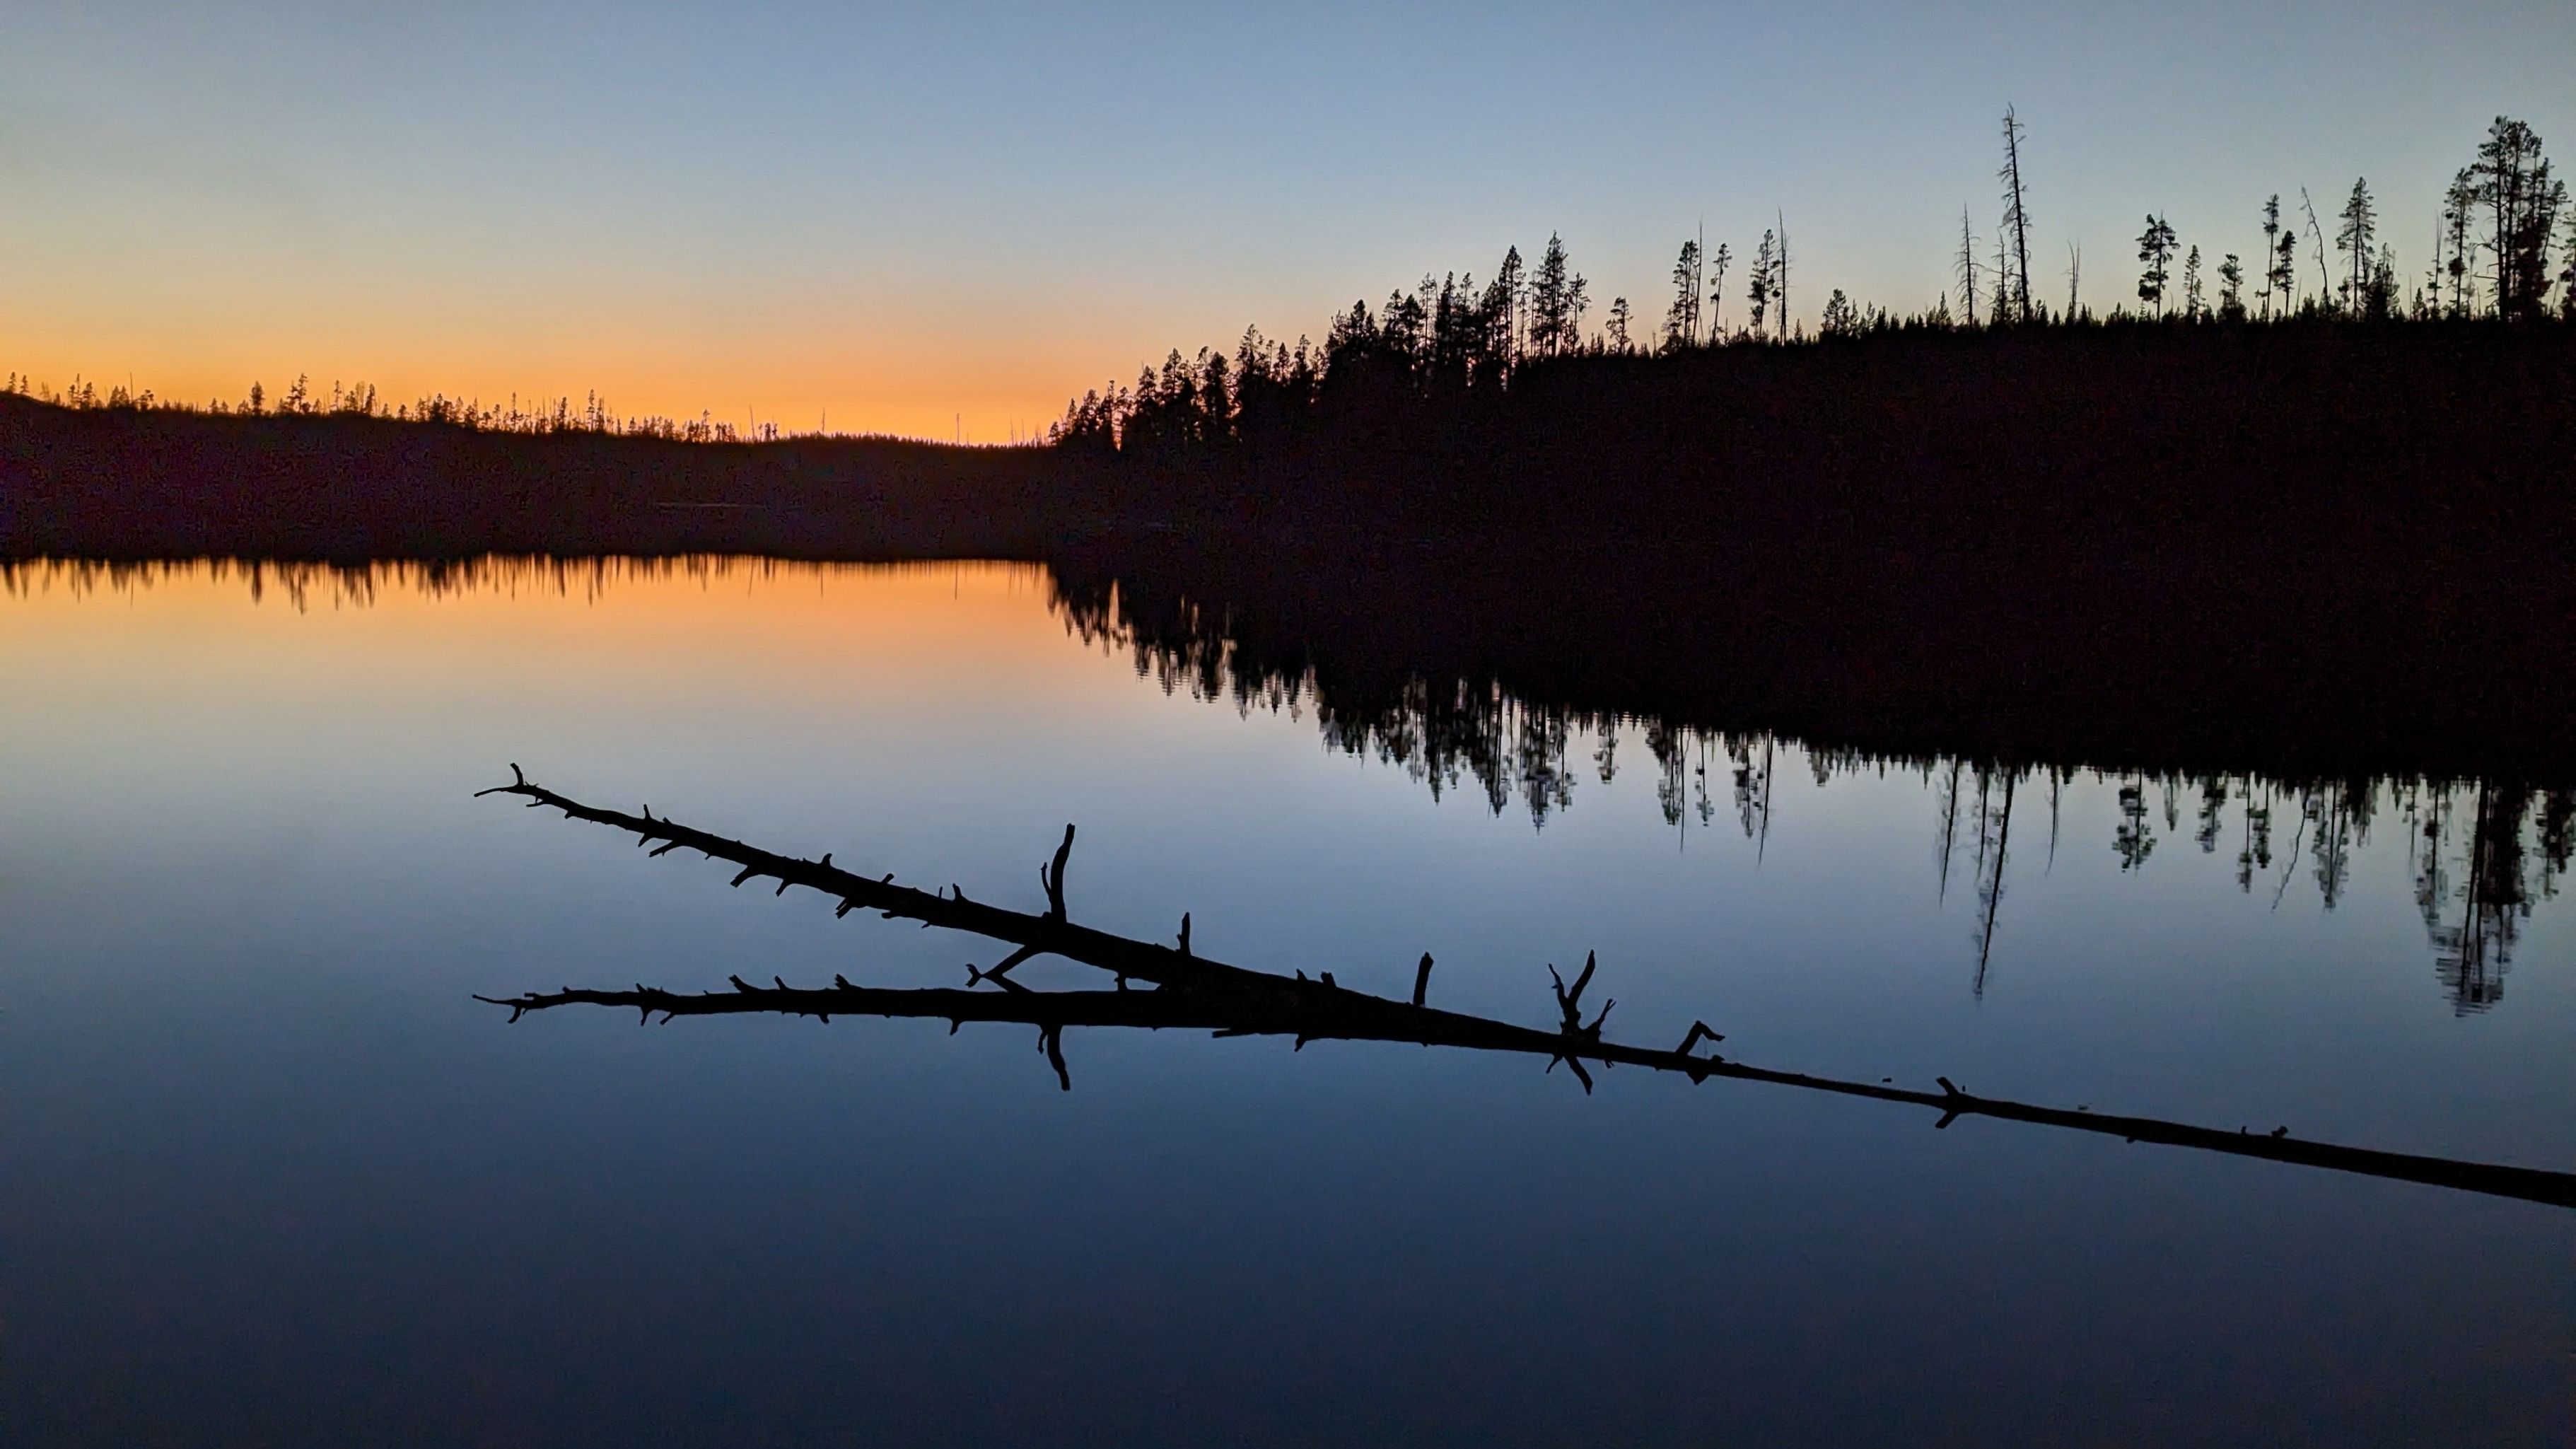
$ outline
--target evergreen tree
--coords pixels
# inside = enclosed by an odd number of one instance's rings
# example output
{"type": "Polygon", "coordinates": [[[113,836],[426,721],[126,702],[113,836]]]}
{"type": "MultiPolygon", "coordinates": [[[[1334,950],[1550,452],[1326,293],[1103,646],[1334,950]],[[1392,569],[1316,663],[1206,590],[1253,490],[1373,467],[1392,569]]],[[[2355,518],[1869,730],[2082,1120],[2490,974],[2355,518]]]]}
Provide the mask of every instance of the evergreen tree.
{"type": "Polygon", "coordinates": [[[2460,318],[2469,315],[2473,302],[2473,273],[2469,259],[2470,249],[2469,230],[2477,201],[2477,184],[2472,168],[2461,168],[2445,192],[2442,220],[2450,257],[2445,265],[2451,288],[2449,315],[2460,318]]]}
{"type": "Polygon", "coordinates": [[[1842,290],[1836,287],[1829,297],[1822,312],[1820,324],[1820,335],[1829,338],[1856,336],[1862,328],[1859,311],[1842,290]]]}
{"type": "Polygon", "coordinates": [[[2566,197],[2565,186],[2552,180],[2550,163],[2541,155],[2541,138],[2525,122],[2498,116],[2470,169],[2477,201],[2488,210],[2490,234],[2485,243],[2494,260],[2493,278],[2497,316],[2521,318],[2540,316],[2549,284],[2545,261],[2549,237],[2566,197]]]}
{"type": "Polygon", "coordinates": [[[2383,243],[2365,284],[2361,310],[2364,317],[2371,320],[2386,320],[2396,315],[2398,303],[2398,287],[2397,260],[2393,246],[2383,243]]]}
{"type": "Polygon", "coordinates": [[[2347,309],[2357,313],[2364,310],[2374,253],[2377,216],[2365,179],[2357,179],[2340,216],[2341,226],[2336,238],[2336,247],[2348,256],[2345,298],[2347,309]]]}
{"type": "Polygon", "coordinates": [[[2190,249],[2185,262],[2183,288],[2186,320],[2197,321],[2204,310],[2204,298],[2200,250],[2195,243],[2190,249]]]}
{"type": "Polygon", "coordinates": [[[2154,307],[2160,317],[2163,311],[2163,300],[2170,275],[2170,261],[2176,241],[2175,233],[2167,222],[2153,214],[2147,214],[2145,228],[2139,239],[2139,259],[2147,264],[2136,290],[2141,301],[2154,307]]]}
{"type": "Polygon", "coordinates": [[[1684,241],[1671,275],[1674,288],[1674,296],[1664,324],[1664,344],[1667,352],[1696,345],[1698,339],[1700,256],[1700,244],[1695,238],[1684,241]]]}
{"type": "Polygon", "coordinates": [[[2237,254],[2226,254],[2218,270],[2221,286],[2221,295],[2218,314],[2221,320],[2232,323],[2244,321],[2246,314],[2243,298],[2244,268],[2237,254]]]}
{"type": "Polygon", "coordinates": [[[1748,294],[1751,315],[1750,328],[1756,338],[1762,335],[1772,297],[1776,263],[1774,233],[1767,228],[1758,243],[1756,255],[1752,263],[1748,294]]]}
{"type": "Polygon", "coordinates": [[[1723,241],[1708,259],[1709,269],[1713,274],[1708,291],[1707,337],[1711,345],[1721,341],[1723,290],[1726,274],[1732,259],[1730,249],[1723,241]]]}
{"type": "Polygon", "coordinates": [[[1610,352],[1621,355],[1629,354],[1633,349],[1630,333],[1631,316],[1629,303],[1624,296],[1615,297],[1608,314],[1607,331],[1610,352]]]}
{"type": "Polygon", "coordinates": [[[2567,214],[2566,237],[2562,245],[2563,266],[2558,278],[2561,288],[2560,312],[2563,321],[2576,322],[2576,209],[2571,209],[2567,214]]]}
{"type": "Polygon", "coordinates": [[[1520,315],[1525,293],[1524,266],[1516,247],[1509,248],[1486,292],[1481,309],[1487,325],[1488,339],[1484,351],[1492,361],[1498,377],[1507,377],[1520,360],[1520,315]]]}
{"type": "Polygon", "coordinates": [[[2279,264],[2280,199],[2277,193],[2269,198],[2264,208],[2265,262],[2264,286],[2260,294],[2263,320],[2270,321],[2272,316],[2272,300],[2276,292],[2284,295],[2283,311],[2286,316],[2288,307],[2286,292],[2289,285],[2279,264]]]}
{"type": "Polygon", "coordinates": [[[1575,351],[1579,338],[1579,321],[1585,302],[1586,283],[1572,271],[1561,237],[1552,233],[1530,283],[1529,351],[1538,355],[1556,356],[1575,351]]]}

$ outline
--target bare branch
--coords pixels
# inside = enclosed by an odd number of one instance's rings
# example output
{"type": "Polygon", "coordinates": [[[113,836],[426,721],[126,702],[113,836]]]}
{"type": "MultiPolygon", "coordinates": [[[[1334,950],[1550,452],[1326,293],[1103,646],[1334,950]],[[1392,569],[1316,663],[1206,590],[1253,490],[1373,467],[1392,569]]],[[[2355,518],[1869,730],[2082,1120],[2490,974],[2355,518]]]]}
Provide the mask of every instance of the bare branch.
{"type": "Polygon", "coordinates": [[[1066,1026],[1209,1029],[1219,1036],[1287,1035],[1300,1047],[1311,1040],[1383,1041],[1527,1054],[1566,1064],[1588,1093],[1594,1085],[1585,1064],[1637,1066],[1703,1081],[1713,1076],[1937,1110],[1941,1128],[1964,1116],[1988,1117],[2147,1142],[2304,1165],[2576,1208],[2576,1174],[2302,1141],[2278,1126],[2269,1133],[2228,1132],[2157,1119],[2065,1110],[1970,1094],[1944,1076],[1937,1092],[1756,1067],[1692,1050],[1724,1038],[1697,1020],[1677,1048],[1659,1051],[1600,1039],[1610,1002],[1586,1025],[1579,1002],[1598,965],[1592,954],[1570,989],[1552,967],[1560,1027],[1549,1032],[1422,1006],[1431,960],[1423,957],[1410,1004],[1314,981],[1233,967],[1161,946],[1073,926],[1052,911],[1072,830],[1050,871],[1051,914],[1037,917],[930,894],[765,851],[676,824],[593,809],[529,783],[514,765],[514,784],[479,793],[511,794],[582,819],[665,840],[741,866],[739,880],[767,876],[820,891],[840,901],[843,914],[857,906],[1015,944],[1020,949],[991,971],[970,972],[970,981],[994,980],[1004,991],[862,988],[836,976],[829,989],[759,988],[731,976],[732,991],[683,994],[642,986],[614,991],[573,989],[482,1000],[509,1009],[513,1023],[529,1012],[576,1004],[638,1008],[639,1018],[758,1013],[903,1017],[1032,1023],[1041,1027],[1041,1049],[1069,1091],[1059,1037],[1066,1026]],[[1150,991],[1035,992],[1007,978],[1010,968],[1039,952],[1050,952],[1158,987],[1150,991]]]}

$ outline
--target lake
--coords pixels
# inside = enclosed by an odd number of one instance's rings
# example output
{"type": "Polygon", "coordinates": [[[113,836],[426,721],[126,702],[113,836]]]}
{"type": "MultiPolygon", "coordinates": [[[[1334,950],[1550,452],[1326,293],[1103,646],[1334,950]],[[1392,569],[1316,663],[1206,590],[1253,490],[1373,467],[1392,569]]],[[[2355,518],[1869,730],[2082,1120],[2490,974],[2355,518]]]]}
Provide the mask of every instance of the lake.
{"type": "MultiPolygon", "coordinates": [[[[1234,681],[1068,606],[1037,565],[827,566],[699,561],[356,570],[20,565],[0,577],[0,1133],[4,1420],[18,1443],[1310,1442],[1911,1444],[2536,1443],[2568,1436],[2572,1222],[2562,1208],[2205,1153],[1747,1083],[1598,1068],[1594,1090],[1530,1057],[1416,1046],[1078,1027],[1065,1032],[1066,1091],[1026,1025],[740,1015],[653,1025],[587,1007],[511,1016],[474,998],[569,986],[964,985],[990,943],[729,882],[732,869],[474,791],[527,775],[572,796],[1028,911],[1067,822],[1074,920],[1167,942],[1186,910],[1201,954],[1403,998],[1426,951],[1435,1006],[1547,1027],[1551,978],[1596,953],[1611,1035],[1663,1045],[1704,1019],[1745,1063],[2262,1132],[2534,1168],[2576,1165],[2576,902],[2565,901],[2571,799],[2504,782],[2125,775],[2070,763],[1889,759],[1425,686],[1438,709],[1355,722],[1310,680],[1234,681]]],[[[1041,957],[1016,973],[1034,988],[1103,987],[1098,971],[1041,957]]]]}

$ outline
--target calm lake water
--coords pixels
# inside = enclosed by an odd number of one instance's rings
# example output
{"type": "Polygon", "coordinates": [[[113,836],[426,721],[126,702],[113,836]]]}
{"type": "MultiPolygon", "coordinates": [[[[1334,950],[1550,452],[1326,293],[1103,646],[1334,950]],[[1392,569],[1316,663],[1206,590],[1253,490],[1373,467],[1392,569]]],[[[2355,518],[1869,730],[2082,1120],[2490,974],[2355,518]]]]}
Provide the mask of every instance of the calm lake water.
{"type": "MultiPolygon", "coordinates": [[[[19,568],[0,591],[0,1391],[10,1443],[1496,1442],[2033,1444],[2563,1442],[2571,1428],[2571,1215],[2524,1203],[2023,1126],[1754,1085],[1610,1070],[1591,1094],[1535,1060],[1401,1046],[1074,1029],[1064,1093],[1026,1026],[739,1016],[639,1028],[628,1013],[564,1008],[516,1022],[470,993],[757,980],[957,986],[988,944],[727,883],[730,869],[471,792],[510,775],[867,872],[1037,910],[1036,866],[1079,821],[1067,892],[1075,920],[1160,940],[1190,911],[1200,953],[1402,997],[1429,950],[1435,1005],[1548,1026],[1548,972],[1597,951],[1614,1034],[1663,1046],[1703,1018],[1751,1063],[2253,1130],[2534,1167],[2576,1166],[2576,901],[2561,901],[2567,804],[2470,785],[2169,780],[1815,758],[1792,741],[1711,739],[1500,710],[1484,776],[1399,738],[1330,742],[1305,694],[1213,699],[1059,611],[1037,568],[715,565],[350,576],[19,568]]],[[[1089,969],[1041,959],[1020,972],[1036,986],[1099,986],[1089,969]]]]}

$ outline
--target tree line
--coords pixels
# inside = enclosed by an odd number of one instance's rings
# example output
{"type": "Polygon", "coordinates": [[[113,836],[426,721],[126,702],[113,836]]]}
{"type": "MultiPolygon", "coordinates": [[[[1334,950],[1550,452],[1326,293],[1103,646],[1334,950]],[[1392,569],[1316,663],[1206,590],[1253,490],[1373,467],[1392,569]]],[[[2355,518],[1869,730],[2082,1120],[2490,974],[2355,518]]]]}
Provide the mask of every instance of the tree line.
{"type": "Polygon", "coordinates": [[[1554,234],[1533,269],[1514,245],[1484,283],[1461,271],[1426,277],[1372,309],[1364,299],[1335,315],[1321,345],[1302,335],[1292,346],[1249,326],[1231,351],[1206,347],[1187,358],[1177,348],[1127,386],[1114,381],[1073,401],[1048,435],[1058,445],[1087,451],[1168,450],[1265,432],[1341,394],[1459,397],[1500,392],[1521,369],[1563,358],[1668,356],[1726,346],[1842,341],[1878,333],[2118,325],[2442,321],[2576,322],[2576,212],[2530,124],[2501,115],[2444,192],[2431,260],[2410,289],[2366,177],[2353,181],[2330,237],[2305,187],[2292,217],[2276,193],[2260,209],[2261,240],[2251,264],[2236,250],[2208,262],[2198,241],[2186,244],[2167,216],[2149,212],[2138,240],[2137,303],[2097,313],[2081,300],[2081,251],[2070,245],[2065,306],[2052,309],[2033,275],[2023,125],[2008,107],[2002,122],[2001,211],[1991,237],[1980,239],[1965,207],[1952,271],[1957,286],[1926,310],[1901,316],[1830,289],[1813,336],[1790,312],[1791,255],[1785,215],[1763,230],[1747,259],[1696,234],[1680,245],[1661,322],[1645,335],[1629,298],[1614,296],[1598,328],[1584,330],[1591,290],[1554,234]],[[1726,306],[1731,271],[1744,305],[1730,323],[1726,306]]]}
{"type": "MultiPolygon", "coordinates": [[[[594,390],[578,405],[567,397],[523,400],[515,394],[496,404],[437,392],[403,404],[385,398],[374,384],[330,384],[327,393],[302,374],[282,393],[272,395],[256,380],[238,402],[217,398],[201,405],[159,396],[151,389],[119,384],[102,391],[96,383],[76,375],[67,386],[56,388],[14,371],[0,378],[0,395],[26,397],[76,411],[146,411],[249,418],[357,418],[447,426],[465,431],[540,436],[579,433],[700,444],[772,443],[793,435],[772,422],[738,426],[704,411],[693,419],[653,414],[622,415],[594,390]]],[[[874,439],[891,435],[846,432],[829,436],[874,439]]]]}

